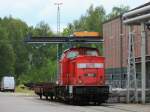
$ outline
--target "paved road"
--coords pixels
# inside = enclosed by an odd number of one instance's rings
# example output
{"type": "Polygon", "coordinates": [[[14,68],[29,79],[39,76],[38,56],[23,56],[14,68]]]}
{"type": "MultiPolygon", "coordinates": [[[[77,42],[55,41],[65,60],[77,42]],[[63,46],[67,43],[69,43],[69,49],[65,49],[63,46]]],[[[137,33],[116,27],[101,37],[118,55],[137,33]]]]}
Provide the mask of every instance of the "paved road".
{"type": "Polygon", "coordinates": [[[63,103],[53,102],[42,100],[35,96],[30,96],[22,94],[2,93],[0,93],[0,112],[150,112],[150,105],[146,105],[124,104],[104,104],[101,106],[79,106],[67,105],[63,103]]]}

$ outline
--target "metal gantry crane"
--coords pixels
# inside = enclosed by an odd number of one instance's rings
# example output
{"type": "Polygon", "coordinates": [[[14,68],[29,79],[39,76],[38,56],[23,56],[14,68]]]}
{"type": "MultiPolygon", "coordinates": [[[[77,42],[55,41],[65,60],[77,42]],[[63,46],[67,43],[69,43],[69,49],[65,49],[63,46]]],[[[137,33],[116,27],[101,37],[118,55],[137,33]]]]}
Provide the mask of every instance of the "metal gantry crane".
{"type": "MultiPolygon", "coordinates": [[[[150,17],[150,2],[148,3],[147,3],[126,13],[123,16],[123,22],[124,24],[129,25],[129,38],[131,38],[133,37],[130,37],[131,35],[131,26],[136,25],[141,25],[141,79],[142,83],[140,84],[142,84],[141,91],[142,95],[141,100],[144,105],[146,101],[146,44],[145,46],[146,40],[146,23],[149,23],[150,17]]],[[[129,60],[128,63],[128,81],[127,88],[129,87],[130,83],[129,84],[130,76],[135,77],[136,77],[136,73],[135,72],[133,73],[130,72],[132,68],[134,72],[135,70],[135,61],[132,61],[136,59],[131,60],[130,57],[131,59],[130,55],[129,55],[128,60],[129,60]],[[133,63],[133,66],[130,66],[131,63],[133,63]]],[[[130,101],[129,99],[130,93],[128,88],[127,96],[127,100],[128,104],[130,101]]],[[[134,54],[134,50],[129,49],[129,54],[130,54],[134,54]]],[[[137,92],[134,92],[134,96],[138,97],[137,96],[137,92]]],[[[131,45],[129,40],[129,47],[132,47],[132,43],[131,45]]],[[[136,84],[136,78],[133,79],[136,84]]],[[[135,58],[133,55],[132,58],[135,58]]],[[[137,88],[135,85],[135,89],[137,88]]]]}

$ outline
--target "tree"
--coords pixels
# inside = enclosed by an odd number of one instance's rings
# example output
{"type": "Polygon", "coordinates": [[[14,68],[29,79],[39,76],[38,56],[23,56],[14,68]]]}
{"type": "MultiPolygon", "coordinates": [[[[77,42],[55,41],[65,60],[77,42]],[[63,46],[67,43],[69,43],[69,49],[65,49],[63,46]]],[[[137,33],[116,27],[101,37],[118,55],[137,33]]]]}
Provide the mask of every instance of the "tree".
{"type": "Polygon", "coordinates": [[[112,12],[109,14],[108,14],[106,18],[107,18],[107,20],[114,18],[120,15],[121,15],[126,12],[130,9],[129,6],[127,6],[121,5],[120,7],[116,7],[116,6],[112,8],[112,12]]]}
{"type": "Polygon", "coordinates": [[[27,72],[28,68],[28,55],[26,47],[24,43],[24,38],[27,36],[28,32],[28,27],[26,23],[18,19],[14,19],[11,17],[7,18],[6,16],[3,20],[3,24],[2,22],[3,27],[7,29],[8,32],[9,44],[10,42],[12,46],[15,54],[15,63],[14,67],[15,71],[14,73],[16,77],[16,79],[22,74],[26,72],[27,72]]]}
{"type": "Polygon", "coordinates": [[[94,9],[92,5],[87,12],[88,18],[87,16],[86,22],[86,26],[89,32],[90,31],[94,31],[102,33],[102,25],[105,19],[105,11],[103,7],[101,6],[97,7],[94,9]]]}
{"type": "MultiPolygon", "coordinates": [[[[0,54],[1,54],[0,57],[0,80],[2,77],[3,76],[7,74],[11,74],[14,75],[15,69],[14,70],[15,60],[15,54],[11,44],[9,43],[8,34],[7,30],[0,24],[0,54]]],[[[3,21],[1,19],[0,23],[3,21]]]]}
{"type": "MultiPolygon", "coordinates": [[[[46,60],[51,57],[49,56],[52,55],[52,57],[54,57],[53,54],[50,53],[52,52],[48,49],[55,49],[51,47],[53,46],[51,46],[47,44],[35,44],[37,45],[33,45],[29,47],[29,52],[32,53],[32,64],[37,67],[39,67],[46,63],[46,60]]],[[[47,24],[43,22],[39,22],[41,23],[37,24],[35,28],[29,33],[32,33],[33,37],[34,35],[37,36],[52,36],[53,34],[53,33],[48,25],[49,24],[47,24]]]]}
{"type": "Polygon", "coordinates": [[[43,21],[41,21],[41,22],[37,24],[33,32],[32,31],[33,35],[40,36],[49,36],[53,34],[53,33],[50,28],[48,24],[43,21]]]}
{"type": "Polygon", "coordinates": [[[24,42],[24,40],[28,35],[29,33],[33,35],[40,36],[52,36],[53,33],[47,23],[41,22],[34,27],[30,27],[24,22],[18,19],[15,19],[10,16],[11,17],[5,17],[2,19],[0,18],[0,67],[0,78],[6,74],[10,74],[14,75],[17,80],[17,81],[21,82],[24,80],[23,77],[26,77],[26,79],[33,79],[29,81],[38,81],[40,77],[40,81],[48,79],[51,74],[50,73],[51,71],[55,71],[56,70],[55,63],[54,63],[56,59],[56,48],[50,45],[41,44],[39,45],[29,45],[24,42]]]}
{"type": "MultiPolygon", "coordinates": [[[[20,76],[19,81],[23,83],[32,82],[49,82],[52,76],[53,77],[54,73],[56,73],[56,49],[53,45],[45,44],[32,44],[34,45],[30,45],[27,47],[28,51],[28,55],[30,55],[29,58],[30,56],[29,62],[31,66],[28,68],[30,68],[27,73],[20,76]]],[[[31,27],[30,28],[30,33],[35,36],[52,36],[53,34],[53,33],[48,25],[49,24],[47,24],[43,22],[39,22],[41,23],[37,24],[35,28],[31,27]]]]}
{"type": "Polygon", "coordinates": [[[102,25],[105,19],[105,11],[103,7],[101,6],[97,6],[99,7],[94,8],[92,4],[90,7],[91,8],[89,8],[84,16],[82,15],[79,20],[75,20],[73,23],[69,23],[67,28],[64,29],[63,34],[64,35],[68,35],[66,34],[70,35],[74,33],[72,32],[79,31],[91,31],[102,32],[102,25]]]}

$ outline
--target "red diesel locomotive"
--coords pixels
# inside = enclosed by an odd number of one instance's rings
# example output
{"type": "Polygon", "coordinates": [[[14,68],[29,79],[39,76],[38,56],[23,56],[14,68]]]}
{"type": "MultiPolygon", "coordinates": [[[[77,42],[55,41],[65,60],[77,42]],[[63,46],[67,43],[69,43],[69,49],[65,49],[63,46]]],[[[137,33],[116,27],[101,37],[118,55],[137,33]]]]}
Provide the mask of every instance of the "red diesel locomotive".
{"type": "Polygon", "coordinates": [[[100,56],[99,55],[98,49],[94,48],[80,47],[78,48],[71,48],[65,51],[64,52],[59,62],[60,72],[59,78],[58,85],[56,88],[56,94],[55,92],[56,97],[62,99],[66,101],[81,102],[79,101],[86,102],[94,102],[101,103],[105,102],[108,98],[109,91],[109,87],[105,85],[105,81],[104,64],[104,57],[100,56]]]}

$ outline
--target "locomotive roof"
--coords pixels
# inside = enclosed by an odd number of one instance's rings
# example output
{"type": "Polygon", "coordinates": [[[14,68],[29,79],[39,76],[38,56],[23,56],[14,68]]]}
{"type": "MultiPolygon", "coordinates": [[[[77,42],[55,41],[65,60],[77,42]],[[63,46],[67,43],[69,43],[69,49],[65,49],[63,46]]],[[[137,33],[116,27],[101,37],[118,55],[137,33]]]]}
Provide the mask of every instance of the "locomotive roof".
{"type": "Polygon", "coordinates": [[[97,50],[97,48],[85,47],[71,47],[73,48],[66,49],[64,52],[64,53],[68,51],[79,49],[88,49],[93,50],[97,50]]]}

